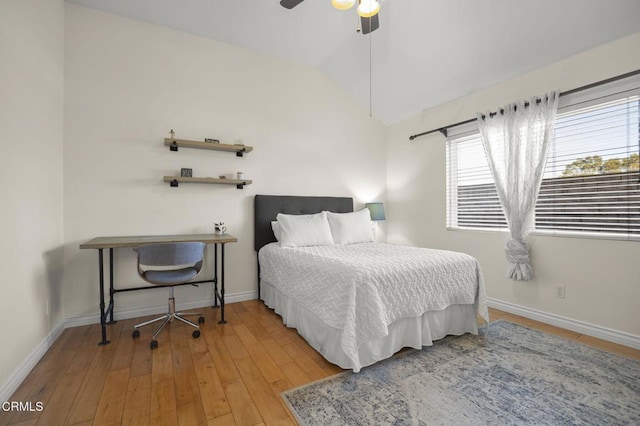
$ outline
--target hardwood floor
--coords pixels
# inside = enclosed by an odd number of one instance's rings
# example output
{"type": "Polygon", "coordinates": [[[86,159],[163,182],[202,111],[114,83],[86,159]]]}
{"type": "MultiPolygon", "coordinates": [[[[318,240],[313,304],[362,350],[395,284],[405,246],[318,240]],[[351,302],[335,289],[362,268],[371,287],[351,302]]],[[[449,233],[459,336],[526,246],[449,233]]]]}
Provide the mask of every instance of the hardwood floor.
{"type": "MultiPolygon", "coordinates": [[[[306,343],[296,332],[283,326],[281,318],[256,300],[226,305],[227,325],[217,325],[218,310],[201,308],[206,319],[200,339],[192,339],[190,327],[176,322],[159,336],[159,348],[153,351],[148,348],[152,330],[148,327],[142,329],[140,339],[131,339],[132,325],[145,319],[124,320],[108,327],[110,345],[98,347],[99,324],[66,329],[13,395],[11,401],[32,402],[32,410],[19,412],[0,411],[0,425],[217,425],[283,425],[296,423],[279,396],[279,392],[339,373],[341,369],[329,363],[306,343]],[[39,401],[45,407],[40,412],[35,408],[39,401]]],[[[490,310],[491,320],[504,319],[640,360],[640,351],[618,345],[496,310],[490,310]]]]}

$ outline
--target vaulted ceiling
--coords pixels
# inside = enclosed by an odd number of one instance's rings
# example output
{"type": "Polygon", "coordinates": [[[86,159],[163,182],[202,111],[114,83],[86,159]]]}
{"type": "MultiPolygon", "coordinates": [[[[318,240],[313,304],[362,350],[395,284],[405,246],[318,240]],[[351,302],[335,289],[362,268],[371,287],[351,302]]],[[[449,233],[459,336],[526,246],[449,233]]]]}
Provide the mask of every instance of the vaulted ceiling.
{"type": "Polygon", "coordinates": [[[339,11],[332,7],[330,0],[307,0],[292,10],[283,9],[277,0],[66,0],[73,3],[194,34],[316,67],[367,108],[371,99],[373,115],[389,125],[419,113],[424,110],[491,86],[597,46],[640,31],[640,0],[381,0],[380,29],[367,36],[356,33],[357,17],[355,10],[339,11]],[[370,58],[371,62],[371,98],[370,93],[370,58]]]}

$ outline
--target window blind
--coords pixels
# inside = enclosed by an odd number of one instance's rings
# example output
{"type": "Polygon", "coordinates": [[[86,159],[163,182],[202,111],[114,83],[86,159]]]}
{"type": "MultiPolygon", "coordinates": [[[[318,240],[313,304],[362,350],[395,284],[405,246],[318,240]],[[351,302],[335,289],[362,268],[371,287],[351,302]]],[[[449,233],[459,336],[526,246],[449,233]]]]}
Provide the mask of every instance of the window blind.
{"type": "Polygon", "coordinates": [[[448,203],[447,226],[453,228],[507,228],[507,223],[501,207],[498,194],[487,162],[479,132],[447,141],[447,160],[448,168],[447,185],[448,203]]]}
{"type": "MultiPolygon", "coordinates": [[[[554,132],[536,208],[534,230],[546,233],[575,233],[585,236],[592,235],[617,238],[629,238],[640,237],[640,89],[640,82],[635,81],[630,85],[627,81],[622,91],[619,86],[581,95],[582,99],[565,100],[559,109],[554,132]]],[[[451,228],[506,229],[507,225],[486,159],[478,130],[459,135],[453,135],[447,142],[447,226],[451,228]]]]}

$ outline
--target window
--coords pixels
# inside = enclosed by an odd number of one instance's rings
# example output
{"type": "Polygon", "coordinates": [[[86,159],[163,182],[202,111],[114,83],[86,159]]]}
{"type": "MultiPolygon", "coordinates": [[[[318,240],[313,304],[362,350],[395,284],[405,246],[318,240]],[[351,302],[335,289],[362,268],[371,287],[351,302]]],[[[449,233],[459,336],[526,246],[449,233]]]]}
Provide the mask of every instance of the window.
{"type": "MultiPolygon", "coordinates": [[[[618,238],[640,238],[640,77],[624,81],[561,98],[554,132],[536,208],[534,229],[542,233],[572,234],[618,238]]],[[[491,229],[508,229],[485,156],[477,125],[475,131],[468,128],[459,130],[457,135],[451,132],[447,145],[447,227],[452,228],[491,229]]]]}

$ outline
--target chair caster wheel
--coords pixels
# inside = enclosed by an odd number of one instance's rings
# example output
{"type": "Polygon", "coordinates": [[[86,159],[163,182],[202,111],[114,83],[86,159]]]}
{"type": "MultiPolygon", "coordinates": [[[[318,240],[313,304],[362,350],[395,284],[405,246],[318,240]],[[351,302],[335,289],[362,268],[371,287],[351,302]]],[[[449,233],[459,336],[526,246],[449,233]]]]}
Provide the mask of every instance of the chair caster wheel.
{"type": "Polygon", "coordinates": [[[201,324],[205,322],[205,318],[202,316],[201,315],[198,319],[198,323],[201,324]]]}
{"type": "Polygon", "coordinates": [[[132,338],[134,338],[134,339],[139,337],[140,335],[140,331],[136,329],[132,333],[132,338]]]}
{"type": "Polygon", "coordinates": [[[192,334],[193,338],[197,338],[200,337],[200,333],[201,334],[199,330],[194,330],[192,334]]]}
{"type": "Polygon", "coordinates": [[[158,346],[158,342],[156,340],[152,340],[150,344],[150,349],[152,349],[152,350],[157,348],[158,346]]]}

